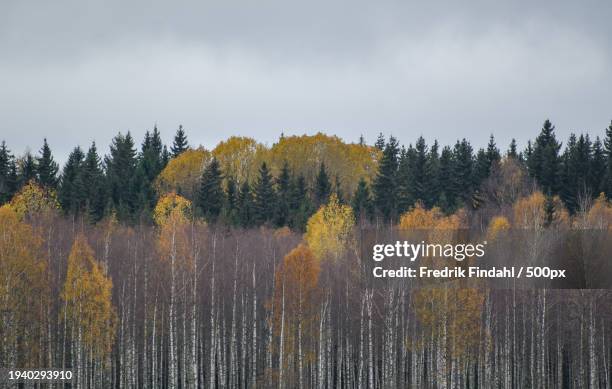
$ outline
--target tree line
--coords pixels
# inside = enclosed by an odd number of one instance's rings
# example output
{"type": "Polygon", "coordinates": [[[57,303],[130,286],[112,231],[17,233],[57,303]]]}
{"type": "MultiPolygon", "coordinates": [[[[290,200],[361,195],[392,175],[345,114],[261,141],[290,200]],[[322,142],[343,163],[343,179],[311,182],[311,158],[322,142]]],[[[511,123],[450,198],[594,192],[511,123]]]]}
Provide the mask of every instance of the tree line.
{"type": "Polygon", "coordinates": [[[386,140],[381,134],[373,146],[366,145],[362,138],[356,144],[345,144],[337,138],[322,135],[282,138],[269,149],[251,139],[233,137],[220,144],[210,152],[201,148],[190,148],[184,129],[180,126],[169,149],[164,145],[157,127],[147,132],[138,150],[130,133],[114,136],[108,153],[102,157],[93,142],[87,151],[76,146],[61,170],[55,161],[46,138],[37,156],[28,153],[18,158],[12,155],[5,141],[0,146],[0,204],[7,203],[27,182],[34,181],[43,187],[57,192],[58,199],[64,213],[95,223],[113,212],[121,222],[133,224],[141,222],[152,223],[153,208],[162,194],[173,190],[194,202],[198,216],[208,221],[247,228],[264,224],[277,227],[286,226],[303,232],[307,220],[334,192],[340,201],[351,205],[358,219],[392,222],[418,202],[429,208],[437,206],[449,214],[463,207],[478,209],[485,201],[482,185],[499,166],[502,157],[515,160],[550,199],[558,195],[569,211],[574,214],[585,201],[590,201],[603,192],[609,199],[612,195],[612,122],[606,130],[602,141],[598,135],[593,142],[588,134],[571,134],[563,150],[550,121],[546,119],[538,136],[520,152],[514,139],[502,155],[492,134],[486,147],[475,150],[467,139],[458,140],[453,146],[440,146],[436,140],[429,146],[421,135],[413,145],[401,146],[393,136],[386,140]],[[185,179],[185,170],[191,175],[185,179]]]}

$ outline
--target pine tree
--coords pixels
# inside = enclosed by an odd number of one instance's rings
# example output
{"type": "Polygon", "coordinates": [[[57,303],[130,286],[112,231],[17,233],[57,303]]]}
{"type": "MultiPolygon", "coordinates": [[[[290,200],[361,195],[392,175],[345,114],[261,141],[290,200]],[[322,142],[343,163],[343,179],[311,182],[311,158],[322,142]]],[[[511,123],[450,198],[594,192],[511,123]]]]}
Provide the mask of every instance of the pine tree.
{"type": "Polygon", "coordinates": [[[104,173],[102,169],[101,159],[98,154],[95,142],[92,142],[83,162],[81,170],[81,178],[85,200],[85,206],[87,209],[88,216],[91,222],[97,222],[103,218],[107,201],[107,189],[104,181],[104,173]]]}
{"type": "Polygon", "coordinates": [[[17,187],[16,164],[13,156],[4,141],[0,145],[0,206],[10,200],[16,191],[17,187]]]}
{"type": "Polygon", "coordinates": [[[488,173],[490,173],[492,167],[496,164],[501,160],[501,156],[500,151],[497,147],[495,141],[494,137],[491,133],[490,137],[489,142],[487,146],[486,155],[488,162],[488,173]]]}
{"type": "Polygon", "coordinates": [[[559,152],[561,145],[556,139],[554,131],[555,128],[549,120],[546,120],[540,133],[536,140],[533,150],[528,160],[528,170],[542,188],[545,193],[550,193],[554,194],[558,192],[560,184],[559,179],[560,162],[559,152]]]}
{"type": "Polygon", "coordinates": [[[201,178],[196,205],[204,218],[213,224],[217,219],[223,207],[225,200],[222,185],[222,175],[220,169],[219,163],[216,158],[213,158],[209,164],[205,168],[201,178]]]}
{"type": "Polygon", "coordinates": [[[58,199],[65,213],[77,215],[81,212],[85,204],[85,189],[83,185],[82,174],[83,165],[85,156],[81,149],[77,145],[69,155],[68,159],[63,168],[58,191],[58,199]]]}
{"type": "Polygon", "coordinates": [[[275,194],[273,186],[273,178],[265,162],[263,162],[259,170],[259,176],[255,184],[254,190],[253,213],[254,224],[259,225],[265,224],[272,220],[274,216],[275,202],[275,194]]]}
{"type": "Polygon", "coordinates": [[[488,177],[490,170],[490,165],[489,160],[487,156],[487,152],[482,148],[477,151],[474,169],[474,178],[475,188],[478,188],[483,181],[488,177]]]}
{"type": "Polygon", "coordinates": [[[603,185],[602,186],[602,190],[604,190],[608,199],[612,199],[612,120],[610,124],[606,131],[606,135],[604,141],[604,145],[605,153],[607,158],[606,167],[606,171],[603,185]]]}
{"type": "Polygon", "coordinates": [[[138,177],[136,176],[137,164],[136,152],[133,139],[129,131],[125,136],[120,133],[113,139],[110,148],[110,154],[105,157],[106,172],[111,206],[116,210],[119,220],[126,221],[134,221],[139,206],[138,185],[138,177]]]}
{"type": "Polygon", "coordinates": [[[318,173],[316,177],[314,195],[315,205],[317,208],[324,204],[326,204],[330,194],[331,194],[331,186],[328,175],[326,169],[325,164],[322,162],[318,173]]]}
{"type": "Polygon", "coordinates": [[[355,217],[356,220],[361,221],[367,218],[372,218],[372,202],[369,188],[366,182],[362,176],[359,181],[355,192],[353,196],[352,202],[352,206],[355,217]]]}
{"type": "Polygon", "coordinates": [[[41,156],[37,158],[37,164],[36,169],[38,181],[42,186],[54,189],[56,188],[58,183],[57,174],[59,169],[58,164],[54,161],[51,150],[47,142],[47,140],[45,137],[43,145],[40,151],[41,156]]]}
{"type": "Polygon", "coordinates": [[[278,194],[277,199],[277,203],[275,221],[276,226],[281,227],[289,224],[291,201],[291,184],[292,180],[287,161],[285,161],[281,169],[281,171],[276,181],[277,191],[278,194]]]}
{"type": "Polygon", "coordinates": [[[189,148],[189,147],[186,135],[181,124],[179,127],[176,133],[173,144],[171,148],[172,157],[176,157],[189,148]]]}

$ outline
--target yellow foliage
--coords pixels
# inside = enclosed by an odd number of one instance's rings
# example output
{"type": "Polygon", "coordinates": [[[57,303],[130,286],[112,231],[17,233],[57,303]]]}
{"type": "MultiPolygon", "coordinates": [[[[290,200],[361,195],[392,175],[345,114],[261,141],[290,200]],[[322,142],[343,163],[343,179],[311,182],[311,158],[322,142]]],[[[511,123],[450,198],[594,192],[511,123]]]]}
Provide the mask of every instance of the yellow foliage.
{"type": "Polygon", "coordinates": [[[468,288],[423,288],[415,291],[413,302],[415,311],[418,319],[423,326],[425,334],[446,341],[438,347],[449,348],[454,357],[460,356],[468,352],[471,347],[477,347],[480,343],[481,317],[484,299],[484,293],[478,289],[468,288]]]}
{"type": "Polygon", "coordinates": [[[595,201],[593,205],[588,212],[586,216],[586,227],[595,229],[599,229],[603,230],[612,228],[612,204],[606,200],[604,193],[601,193],[595,201]]]}
{"type": "Polygon", "coordinates": [[[190,149],[182,153],[177,157],[169,161],[168,165],[164,169],[158,176],[155,183],[157,189],[160,194],[172,192],[180,193],[188,198],[193,199],[196,192],[198,182],[200,178],[205,165],[211,157],[210,152],[202,148],[190,149]]]}
{"type": "Polygon", "coordinates": [[[510,229],[510,224],[507,218],[503,216],[496,216],[490,221],[487,232],[487,238],[490,240],[494,240],[501,234],[510,229]]]}
{"type": "MultiPolygon", "coordinates": [[[[546,208],[547,204],[546,198],[541,192],[537,191],[527,197],[522,198],[517,201],[513,207],[514,219],[514,226],[518,228],[539,230],[545,227],[547,222],[546,208]]],[[[552,199],[553,215],[552,213],[551,224],[557,226],[567,224],[569,220],[569,215],[558,195],[552,199]]]]}
{"type": "Polygon", "coordinates": [[[158,202],[154,210],[153,217],[157,225],[164,225],[170,216],[176,213],[176,216],[186,221],[190,219],[192,212],[192,205],[190,201],[179,195],[173,192],[171,192],[161,197],[158,202]]]}
{"type": "Polygon", "coordinates": [[[378,161],[380,157],[380,151],[374,147],[358,144],[346,143],[336,136],[329,136],[321,133],[311,136],[307,135],[282,137],[269,151],[268,159],[276,175],[286,160],[291,170],[298,174],[302,174],[308,182],[313,182],[319,170],[321,162],[325,163],[329,176],[333,179],[337,174],[341,179],[341,187],[344,193],[353,194],[361,177],[370,183],[376,174],[378,161]]]}
{"type": "Polygon", "coordinates": [[[14,196],[10,203],[12,208],[17,214],[22,219],[30,216],[44,214],[59,209],[59,204],[57,200],[56,193],[50,189],[45,189],[36,184],[34,181],[30,181],[14,196]]]}
{"type": "Polygon", "coordinates": [[[399,228],[402,230],[426,230],[433,229],[440,221],[443,217],[443,215],[439,208],[435,207],[430,210],[425,209],[421,203],[417,202],[413,208],[401,215],[400,219],[399,228]]]}
{"type": "Polygon", "coordinates": [[[223,174],[227,177],[231,176],[239,183],[255,178],[259,167],[265,159],[266,149],[262,144],[257,143],[253,138],[232,136],[228,139],[219,143],[212,152],[212,156],[218,160],[223,174]]]}
{"type": "Polygon", "coordinates": [[[104,273],[95,258],[93,251],[83,235],[78,235],[74,242],[69,256],[67,272],[62,297],[65,302],[66,317],[73,330],[80,334],[83,344],[90,348],[94,355],[102,357],[110,353],[114,339],[115,331],[116,313],[111,301],[112,282],[104,273]]]}
{"type": "Polygon", "coordinates": [[[350,206],[340,204],[336,195],[332,194],[327,205],[323,205],[308,221],[305,237],[306,242],[317,258],[323,259],[329,256],[337,258],[345,251],[349,243],[351,234],[355,221],[352,209],[350,206]]]}

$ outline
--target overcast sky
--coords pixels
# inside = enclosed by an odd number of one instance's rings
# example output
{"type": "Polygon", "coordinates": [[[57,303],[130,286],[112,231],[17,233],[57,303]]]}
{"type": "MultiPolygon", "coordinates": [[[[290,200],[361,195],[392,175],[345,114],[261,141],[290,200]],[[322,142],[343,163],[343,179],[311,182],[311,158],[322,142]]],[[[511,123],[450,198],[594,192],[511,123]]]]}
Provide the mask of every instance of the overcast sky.
{"type": "Polygon", "coordinates": [[[612,4],[609,0],[595,1],[344,1],[124,1],[47,1],[1,0],[0,5],[0,139],[5,139],[14,153],[21,154],[27,147],[36,152],[46,136],[60,162],[76,144],[87,147],[93,139],[105,153],[114,134],[130,130],[140,143],[142,134],[156,123],[168,143],[180,123],[186,128],[190,142],[210,147],[229,135],[247,135],[270,144],[281,134],[298,134],[324,131],[355,142],[361,133],[372,143],[380,131],[397,136],[403,144],[412,142],[419,134],[447,145],[464,136],[480,147],[493,132],[503,150],[513,136],[522,144],[536,135],[544,119],[551,118],[563,140],[570,131],[586,131],[600,136],[612,118],[612,4]]]}

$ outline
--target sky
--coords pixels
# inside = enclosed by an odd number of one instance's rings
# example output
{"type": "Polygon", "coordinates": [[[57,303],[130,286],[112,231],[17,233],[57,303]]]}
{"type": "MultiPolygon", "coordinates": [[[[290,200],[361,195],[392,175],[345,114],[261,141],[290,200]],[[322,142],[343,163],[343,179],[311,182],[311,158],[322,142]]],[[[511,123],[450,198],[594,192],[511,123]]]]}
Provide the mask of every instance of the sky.
{"type": "Polygon", "coordinates": [[[536,135],[547,117],[556,125],[558,136],[564,140],[571,131],[602,135],[612,118],[612,1],[363,1],[179,1],[41,1],[1,0],[0,5],[0,136],[14,153],[37,152],[46,136],[58,160],[63,162],[73,146],[87,147],[94,140],[105,153],[114,134],[130,130],[139,143],[145,131],[157,124],[166,142],[170,142],[179,124],[184,126],[191,144],[209,147],[232,135],[250,136],[270,145],[281,135],[323,132],[337,135],[348,141],[357,141],[362,134],[371,143],[379,133],[392,134],[406,145],[422,134],[429,142],[436,138],[443,144],[453,144],[457,138],[466,138],[480,148],[492,132],[503,150],[514,136],[522,146],[536,135]]]}

